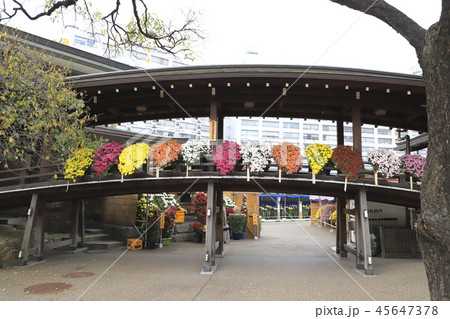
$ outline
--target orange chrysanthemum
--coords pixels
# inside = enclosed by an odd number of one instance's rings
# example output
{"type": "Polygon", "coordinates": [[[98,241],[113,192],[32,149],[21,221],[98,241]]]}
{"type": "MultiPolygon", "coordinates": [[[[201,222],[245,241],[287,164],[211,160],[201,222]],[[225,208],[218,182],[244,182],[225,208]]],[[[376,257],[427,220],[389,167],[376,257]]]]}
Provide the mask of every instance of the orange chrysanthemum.
{"type": "Polygon", "coordinates": [[[167,141],[158,143],[154,145],[151,149],[151,153],[155,166],[162,168],[172,165],[170,164],[177,159],[182,149],[180,144],[172,139],[167,141]]]}
{"type": "Polygon", "coordinates": [[[301,167],[303,159],[302,155],[300,153],[300,148],[292,144],[293,143],[283,142],[282,144],[276,145],[272,149],[272,156],[280,168],[288,174],[296,173],[301,167]]]}

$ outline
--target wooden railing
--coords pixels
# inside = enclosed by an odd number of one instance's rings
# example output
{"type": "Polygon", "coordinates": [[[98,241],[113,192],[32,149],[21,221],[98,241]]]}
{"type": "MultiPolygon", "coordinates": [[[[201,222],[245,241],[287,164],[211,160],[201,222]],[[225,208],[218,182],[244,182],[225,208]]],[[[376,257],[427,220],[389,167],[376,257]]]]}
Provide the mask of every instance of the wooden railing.
{"type": "MultiPolygon", "coordinates": [[[[6,169],[0,170],[0,191],[15,188],[26,188],[41,184],[59,184],[63,181],[67,182],[64,178],[64,174],[62,166],[54,165],[39,166],[13,169],[6,169]]],[[[192,177],[210,175],[220,175],[220,172],[216,170],[216,165],[211,162],[203,162],[193,166],[186,175],[186,164],[179,162],[174,162],[172,165],[160,171],[159,174],[160,178],[175,176],[185,176],[192,177]]],[[[378,177],[378,181],[379,185],[390,186],[394,186],[399,188],[420,190],[420,183],[414,178],[410,184],[410,177],[403,174],[396,174],[388,179],[378,177]]],[[[322,172],[315,176],[317,181],[336,180],[344,181],[344,176],[336,168],[329,166],[325,166],[322,172]]],[[[84,176],[77,179],[77,182],[96,180],[108,180],[122,178],[117,169],[102,177],[96,177],[95,174],[89,172],[84,176]]],[[[142,169],[137,171],[131,175],[125,176],[122,179],[145,177],[151,177],[156,175],[156,169],[150,165],[145,164],[142,169]]],[[[374,172],[370,170],[363,170],[359,175],[359,177],[354,183],[374,184],[374,172]]],[[[290,175],[282,174],[282,178],[311,178],[311,172],[307,164],[304,164],[299,172],[290,175]]],[[[278,177],[277,165],[273,163],[262,173],[257,175],[252,173],[250,177],[278,177]]],[[[238,163],[233,170],[226,175],[233,176],[246,176],[246,169],[243,165],[238,163]]]]}

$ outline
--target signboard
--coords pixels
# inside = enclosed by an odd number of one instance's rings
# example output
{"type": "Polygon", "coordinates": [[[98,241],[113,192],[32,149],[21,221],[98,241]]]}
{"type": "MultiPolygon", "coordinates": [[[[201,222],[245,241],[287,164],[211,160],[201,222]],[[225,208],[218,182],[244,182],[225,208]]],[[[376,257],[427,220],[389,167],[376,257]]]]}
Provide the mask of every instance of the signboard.
{"type": "Polygon", "coordinates": [[[217,120],[210,120],[210,124],[209,137],[210,140],[216,140],[217,138],[217,120]]]}
{"type": "Polygon", "coordinates": [[[258,225],[258,217],[257,213],[254,213],[253,216],[253,225],[258,225]]]}
{"type": "Polygon", "coordinates": [[[162,214],[160,218],[160,229],[163,229],[164,227],[165,218],[165,214],[162,214]]]}

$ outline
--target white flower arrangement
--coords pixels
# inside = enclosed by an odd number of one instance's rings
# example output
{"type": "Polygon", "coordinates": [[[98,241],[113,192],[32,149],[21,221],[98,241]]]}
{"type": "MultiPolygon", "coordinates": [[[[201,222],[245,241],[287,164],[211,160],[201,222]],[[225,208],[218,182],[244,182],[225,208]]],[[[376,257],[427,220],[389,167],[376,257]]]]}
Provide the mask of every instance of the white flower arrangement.
{"type": "Polygon", "coordinates": [[[401,165],[401,161],[399,157],[393,151],[382,149],[377,149],[368,153],[368,159],[371,165],[373,166],[374,170],[385,175],[387,179],[392,176],[399,171],[401,165]]]}
{"type": "Polygon", "coordinates": [[[164,211],[171,207],[179,207],[179,204],[176,199],[174,194],[161,193],[158,193],[154,194],[149,194],[149,201],[157,206],[160,210],[164,211]]]}
{"type": "Polygon", "coordinates": [[[184,161],[186,165],[190,167],[199,162],[201,157],[205,155],[210,153],[209,141],[195,139],[191,139],[182,145],[182,149],[181,153],[184,161]]]}
{"type": "Polygon", "coordinates": [[[249,168],[249,171],[253,173],[259,173],[263,172],[266,167],[270,164],[271,160],[271,151],[268,145],[264,144],[260,144],[259,142],[255,141],[241,146],[241,152],[244,165],[249,168]]]}
{"type": "Polygon", "coordinates": [[[235,208],[236,206],[235,202],[227,196],[225,195],[223,195],[223,204],[225,207],[226,208],[235,208]]]}

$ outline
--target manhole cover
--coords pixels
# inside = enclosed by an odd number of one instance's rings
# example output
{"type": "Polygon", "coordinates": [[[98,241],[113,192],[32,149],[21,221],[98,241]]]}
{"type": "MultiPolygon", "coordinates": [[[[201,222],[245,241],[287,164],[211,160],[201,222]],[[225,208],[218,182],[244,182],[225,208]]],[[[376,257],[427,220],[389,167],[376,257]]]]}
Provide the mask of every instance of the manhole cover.
{"type": "Polygon", "coordinates": [[[95,274],[91,272],[72,272],[74,273],[70,273],[63,275],[63,277],[68,278],[80,278],[92,276],[95,274]]]}
{"type": "Polygon", "coordinates": [[[72,286],[71,284],[61,283],[55,282],[57,283],[47,283],[39,284],[28,287],[24,289],[25,293],[32,294],[56,294],[62,292],[71,288],[72,286]]]}
{"type": "Polygon", "coordinates": [[[93,254],[98,254],[107,253],[110,251],[106,250],[90,250],[85,252],[88,252],[86,253],[93,254]]]}

